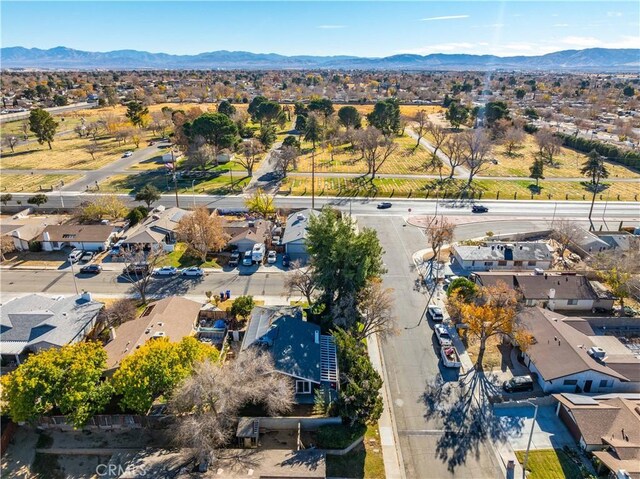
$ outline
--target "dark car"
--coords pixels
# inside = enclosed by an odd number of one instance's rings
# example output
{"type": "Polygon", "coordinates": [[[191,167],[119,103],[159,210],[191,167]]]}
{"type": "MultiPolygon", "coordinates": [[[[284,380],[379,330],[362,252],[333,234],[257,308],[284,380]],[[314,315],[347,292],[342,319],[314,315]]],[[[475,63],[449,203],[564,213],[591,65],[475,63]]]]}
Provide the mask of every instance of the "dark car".
{"type": "Polygon", "coordinates": [[[475,205],[473,206],[472,207],[472,212],[475,213],[484,213],[489,211],[490,210],[486,207],[481,205],[475,205]]]}
{"type": "Polygon", "coordinates": [[[284,254],[282,260],[282,266],[286,268],[288,268],[290,265],[290,258],[288,254],[284,254]]]}
{"type": "Polygon", "coordinates": [[[91,265],[82,266],[84,267],[80,268],[80,273],[85,274],[99,274],[102,270],[102,269],[101,265],[95,264],[89,264],[91,265]]]}
{"type": "Polygon", "coordinates": [[[392,207],[392,203],[390,202],[382,202],[377,205],[377,209],[387,209],[392,207]]]}
{"type": "Polygon", "coordinates": [[[135,263],[129,265],[123,269],[123,274],[127,275],[136,276],[143,276],[149,274],[149,268],[148,264],[142,263],[135,263]]]}
{"type": "Polygon", "coordinates": [[[507,381],[504,381],[502,386],[505,391],[511,393],[511,392],[532,391],[534,386],[532,378],[528,374],[523,376],[516,376],[511,379],[507,381]]]}
{"type": "Polygon", "coordinates": [[[240,259],[240,253],[238,250],[234,250],[231,254],[229,262],[229,266],[234,267],[238,266],[240,259]]]}

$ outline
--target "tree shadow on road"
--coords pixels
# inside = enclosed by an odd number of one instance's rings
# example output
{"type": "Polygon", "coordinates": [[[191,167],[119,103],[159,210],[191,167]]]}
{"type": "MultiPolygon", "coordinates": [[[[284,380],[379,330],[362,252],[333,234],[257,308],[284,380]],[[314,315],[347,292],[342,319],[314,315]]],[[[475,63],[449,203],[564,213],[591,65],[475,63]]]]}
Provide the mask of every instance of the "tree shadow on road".
{"type": "Polygon", "coordinates": [[[508,424],[501,418],[494,416],[489,399],[498,395],[500,391],[490,376],[485,373],[472,370],[461,376],[457,382],[444,382],[440,376],[427,383],[425,390],[420,399],[425,405],[424,419],[429,420],[440,420],[443,432],[436,444],[436,455],[442,462],[446,462],[449,471],[454,472],[456,468],[466,463],[468,457],[472,454],[477,460],[480,456],[482,445],[489,443],[493,444],[506,441],[508,437],[507,433],[515,428],[522,427],[521,423],[508,424]]]}

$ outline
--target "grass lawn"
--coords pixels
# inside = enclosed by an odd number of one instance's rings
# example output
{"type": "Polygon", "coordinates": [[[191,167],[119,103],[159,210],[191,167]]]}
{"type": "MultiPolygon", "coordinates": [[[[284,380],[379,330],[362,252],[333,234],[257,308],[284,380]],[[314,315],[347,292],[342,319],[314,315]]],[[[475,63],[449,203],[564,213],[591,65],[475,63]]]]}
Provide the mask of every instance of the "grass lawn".
{"type": "Polygon", "coordinates": [[[187,249],[187,245],[183,243],[177,243],[173,252],[167,254],[159,266],[172,266],[178,268],[184,268],[194,266],[198,266],[204,268],[221,268],[215,260],[211,260],[203,262],[200,258],[189,255],[186,251],[187,249]]]}
{"type": "MultiPolygon", "coordinates": [[[[577,465],[570,459],[568,455],[561,450],[557,449],[551,449],[549,450],[540,450],[530,451],[528,459],[527,470],[530,471],[529,479],[554,479],[565,478],[570,479],[583,477],[577,465]]],[[[522,464],[524,460],[525,451],[515,451],[518,461],[522,464]]]]}
{"type": "Polygon", "coordinates": [[[61,182],[68,184],[82,177],[84,175],[50,174],[12,174],[4,170],[0,176],[0,188],[2,191],[17,192],[36,192],[41,191],[41,187],[44,191],[61,186],[61,182]]]}
{"type": "Polygon", "coordinates": [[[349,453],[343,456],[327,455],[327,476],[332,477],[379,479],[384,479],[385,475],[384,464],[381,450],[380,441],[377,425],[375,426],[369,426],[365,435],[364,444],[357,447],[349,453]]]}

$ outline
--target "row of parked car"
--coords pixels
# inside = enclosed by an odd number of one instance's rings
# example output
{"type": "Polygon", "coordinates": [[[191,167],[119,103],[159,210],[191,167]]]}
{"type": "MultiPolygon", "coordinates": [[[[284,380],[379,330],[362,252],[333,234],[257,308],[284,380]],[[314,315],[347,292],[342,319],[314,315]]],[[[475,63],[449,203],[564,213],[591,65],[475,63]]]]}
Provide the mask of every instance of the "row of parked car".
{"type": "MultiPolygon", "coordinates": [[[[261,264],[266,260],[267,264],[275,264],[277,261],[277,252],[274,250],[270,250],[266,253],[264,243],[256,246],[251,250],[247,250],[243,253],[237,250],[232,252],[228,265],[235,268],[241,264],[244,266],[251,266],[255,264],[261,264]]],[[[290,263],[290,255],[284,254],[282,258],[282,264],[284,268],[289,267],[290,263]]]]}

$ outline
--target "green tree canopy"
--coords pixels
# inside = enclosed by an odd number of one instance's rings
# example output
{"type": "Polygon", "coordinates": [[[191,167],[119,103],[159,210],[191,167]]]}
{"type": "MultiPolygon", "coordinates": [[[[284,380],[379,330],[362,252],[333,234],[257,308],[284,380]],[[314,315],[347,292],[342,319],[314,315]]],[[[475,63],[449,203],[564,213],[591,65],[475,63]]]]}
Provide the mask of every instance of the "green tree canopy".
{"type": "Polygon", "coordinates": [[[539,156],[537,156],[534,160],[530,168],[530,178],[536,179],[536,187],[540,186],[539,185],[539,180],[544,178],[544,159],[539,156]]]}
{"type": "Polygon", "coordinates": [[[144,106],[141,102],[137,101],[130,101],[127,105],[127,109],[126,116],[134,126],[143,127],[146,121],[146,118],[149,112],[148,108],[144,106]]]}
{"type": "Polygon", "coordinates": [[[144,202],[149,209],[153,203],[159,201],[161,198],[161,193],[159,189],[152,184],[148,183],[149,184],[144,185],[141,189],[137,191],[135,197],[135,201],[144,202]]]}
{"type": "Polygon", "coordinates": [[[307,107],[308,111],[321,113],[325,119],[332,115],[335,112],[332,101],[327,98],[312,98],[307,107]]]}
{"type": "Polygon", "coordinates": [[[255,306],[253,296],[249,295],[244,295],[238,297],[234,300],[230,311],[232,315],[236,318],[240,318],[246,320],[255,306]]]}
{"type": "Polygon", "coordinates": [[[467,107],[461,104],[457,101],[452,101],[449,105],[448,109],[445,114],[445,118],[449,121],[452,126],[457,129],[468,120],[470,111],[467,107]]]}
{"type": "Polygon", "coordinates": [[[27,199],[27,203],[30,204],[37,205],[35,206],[40,206],[48,202],[48,197],[44,194],[40,193],[33,196],[27,199]]]}
{"type": "Polygon", "coordinates": [[[55,409],[68,416],[72,425],[77,428],[84,426],[91,417],[102,410],[109,400],[112,392],[109,383],[102,381],[101,376],[106,364],[106,353],[100,343],[90,342],[82,342],[60,348],[51,348],[32,355],[14,371],[2,377],[2,400],[8,407],[9,414],[14,421],[33,421],[55,409]]]}
{"type": "Polygon", "coordinates": [[[37,109],[32,110],[29,117],[29,128],[36,136],[38,143],[42,145],[46,142],[51,150],[51,144],[54,140],[58,124],[48,112],[40,108],[37,109]]]}
{"type": "Polygon", "coordinates": [[[509,110],[506,102],[502,101],[489,101],[479,112],[479,116],[484,118],[486,122],[488,127],[492,127],[498,120],[505,119],[509,119],[509,110]]]}
{"type": "Polygon", "coordinates": [[[248,109],[247,111],[254,121],[258,121],[256,116],[258,112],[258,109],[261,103],[268,101],[269,101],[266,97],[262,96],[257,96],[253,98],[249,104],[248,109]]]}
{"type": "Polygon", "coordinates": [[[322,127],[318,118],[315,114],[310,114],[306,119],[305,123],[304,134],[304,140],[312,142],[314,150],[316,148],[316,144],[321,141],[322,137],[322,127]]]}
{"type": "Polygon", "coordinates": [[[456,291],[461,290],[460,294],[466,299],[472,298],[475,294],[477,289],[476,284],[468,279],[463,277],[459,277],[452,281],[447,289],[447,296],[449,297],[456,291]]]}
{"type": "Polygon", "coordinates": [[[238,140],[238,129],[236,124],[227,116],[221,113],[205,113],[197,118],[192,122],[185,123],[183,127],[188,138],[192,141],[197,137],[201,137],[210,145],[216,148],[217,151],[226,148],[231,148],[235,146],[238,140]]]}
{"type": "Polygon", "coordinates": [[[347,128],[352,128],[357,129],[361,128],[362,124],[362,118],[360,114],[357,109],[353,106],[342,106],[338,111],[338,117],[340,124],[347,128]]]}
{"type": "Polygon", "coordinates": [[[306,127],[307,118],[306,115],[297,115],[295,123],[295,130],[302,133],[305,131],[306,127]]]}
{"type": "Polygon", "coordinates": [[[229,101],[225,100],[223,100],[218,106],[217,112],[225,115],[231,118],[236,112],[236,107],[232,105],[229,101]]]}
{"type": "Polygon", "coordinates": [[[581,170],[581,174],[591,177],[592,184],[599,183],[600,180],[609,177],[609,172],[604,163],[604,157],[600,155],[597,151],[593,150],[588,155],[586,161],[584,162],[581,170]]]}
{"type": "Polygon", "coordinates": [[[279,103],[272,101],[264,101],[260,103],[254,116],[256,120],[262,124],[265,123],[283,123],[286,118],[279,103]]]}
{"type": "Polygon", "coordinates": [[[144,415],[152,405],[155,399],[162,395],[168,396],[181,381],[191,374],[195,364],[206,359],[217,360],[218,352],[214,347],[200,342],[193,337],[185,337],[178,343],[171,343],[168,338],[152,339],[124,359],[113,377],[113,386],[116,394],[121,396],[120,405],[123,410],[131,410],[144,415]]]}
{"type": "Polygon", "coordinates": [[[367,115],[367,119],[370,125],[378,129],[386,136],[399,133],[401,129],[399,101],[395,98],[390,98],[385,100],[379,101],[375,105],[373,111],[367,115]]]}

